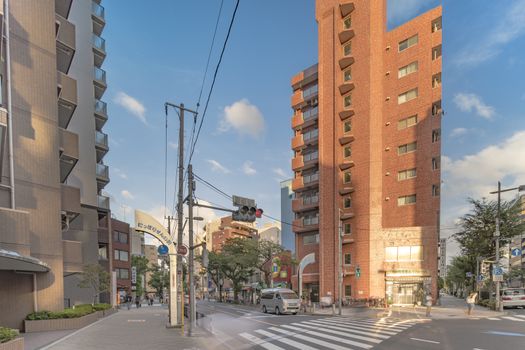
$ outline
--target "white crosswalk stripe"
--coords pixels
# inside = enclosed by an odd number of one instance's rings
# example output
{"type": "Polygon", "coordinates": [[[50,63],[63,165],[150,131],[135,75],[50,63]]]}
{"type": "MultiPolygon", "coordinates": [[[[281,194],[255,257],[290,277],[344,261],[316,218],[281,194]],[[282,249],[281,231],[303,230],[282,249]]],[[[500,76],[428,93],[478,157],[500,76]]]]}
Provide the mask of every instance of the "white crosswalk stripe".
{"type": "Polygon", "coordinates": [[[525,315],[515,315],[516,317],[523,318],[525,319],[525,315]]]}
{"type": "Polygon", "coordinates": [[[507,316],[502,316],[501,318],[508,320],[520,322],[525,322],[525,320],[520,319],[515,317],[507,316]]]}
{"type": "Polygon", "coordinates": [[[370,349],[393,336],[413,326],[418,322],[386,319],[353,318],[332,317],[328,318],[309,319],[305,321],[301,321],[259,329],[253,331],[256,335],[250,334],[248,331],[239,335],[253,345],[270,350],[294,349],[315,350],[322,348],[327,348],[337,350],[358,349],[370,349]]]}

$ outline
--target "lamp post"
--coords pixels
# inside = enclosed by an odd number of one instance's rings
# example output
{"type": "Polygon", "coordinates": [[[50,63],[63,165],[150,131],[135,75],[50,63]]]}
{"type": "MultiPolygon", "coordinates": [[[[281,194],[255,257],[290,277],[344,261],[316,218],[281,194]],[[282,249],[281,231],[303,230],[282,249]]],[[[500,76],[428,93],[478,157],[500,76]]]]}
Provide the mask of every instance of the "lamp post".
{"type": "MultiPolygon", "coordinates": [[[[500,265],[500,254],[499,250],[500,240],[500,220],[501,198],[501,193],[511,191],[518,190],[518,192],[525,191],[525,184],[517,187],[506,189],[501,190],[501,183],[502,182],[498,181],[498,190],[496,191],[490,192],[490,194],[498,194],[497,205],[496,228],[494,235],[496,247],[496,263],[495,265],[498,269],[500,265]]],[[[500,288],[500,282],[498,279],[496,282],[496,307],[499,311],[503,311],[503,304],[501,303],[500,288]]]]}

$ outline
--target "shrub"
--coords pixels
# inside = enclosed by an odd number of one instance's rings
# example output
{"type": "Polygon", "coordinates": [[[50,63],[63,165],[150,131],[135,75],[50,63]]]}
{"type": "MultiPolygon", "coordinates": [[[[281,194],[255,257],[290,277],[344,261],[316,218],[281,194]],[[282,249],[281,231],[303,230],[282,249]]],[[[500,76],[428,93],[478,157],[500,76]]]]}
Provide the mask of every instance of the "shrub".
{"type": "Polygon", "coordinates": [[[113,307],[109,304],[103,303],[99,303],[101,304],[95,304],[93,307],[94,310],[97,311],[107,310],[112,308],[113,307]]]}
{"type": "Polygon", "coordinates": [[[0,343],[4,343],[9,341],[12,340],[18,336],[18,330],[12,329],[10,328],[0,327],[0,343]]]}
{"type": "Polygon", "coordinates": [[[67,308],[62,311],[56,312],[45,311],[41,311],[29,314],[26,318],[28,320],[44,320],[53,319],[76,318],[81,317],[92,313],[97,310],[90,304],[80,304],[82,305],[77,305],[73,308],[67,308]]]}
{"type": "Polygon", "coordinates": [[[40,312],[35,312],[28,315],[27,315],[26,319],[29,320],[43,320],[50,319],[50,316],[51,312],[47,311],[38,311],[40,312]]]}

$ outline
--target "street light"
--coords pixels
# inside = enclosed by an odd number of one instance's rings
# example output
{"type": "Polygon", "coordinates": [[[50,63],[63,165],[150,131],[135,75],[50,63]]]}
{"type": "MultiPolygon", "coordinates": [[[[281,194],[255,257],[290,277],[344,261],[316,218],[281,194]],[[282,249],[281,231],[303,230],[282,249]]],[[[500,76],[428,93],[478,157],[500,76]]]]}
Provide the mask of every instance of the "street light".
{"type": "MultiPolygon", "coordinates": [[[[499,262],[500,258],[499,254],[500,232],[500,217],[501,197],[501,193],[511,191],[518,190],[518,192],[525,191],[525,185],[521,185],[517,187],[501,190],[501,181],[498,181],[498,190],[490,192],[490,194],[498,194],[497,205],[496,228],[494,235],[495,239],[496,247],[496,268],[499,268],[499,262]]],[[[496,307],[499,311],[503,311],[503,304],[501,303],[500,288],[500,282],[499,279],[496,283],[496,307]]]]}

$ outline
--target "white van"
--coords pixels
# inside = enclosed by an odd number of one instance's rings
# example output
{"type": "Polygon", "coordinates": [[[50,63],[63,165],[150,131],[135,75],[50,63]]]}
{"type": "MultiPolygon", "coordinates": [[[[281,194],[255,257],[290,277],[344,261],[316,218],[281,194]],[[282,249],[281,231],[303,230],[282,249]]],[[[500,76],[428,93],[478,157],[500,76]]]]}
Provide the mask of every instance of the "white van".
{"type": "Polygon", "coordinates": [[[261,301],[262,311],[265,313],[269,312],[273,312],[278,315],[280,314],[291,313],[295,316],[299,310],[301,302],[299,298],[296,293],[292,290],[284,288],[274,288],[270,289],[265,289],[261,291],[261,301]]]}

